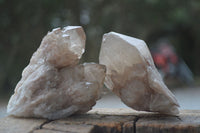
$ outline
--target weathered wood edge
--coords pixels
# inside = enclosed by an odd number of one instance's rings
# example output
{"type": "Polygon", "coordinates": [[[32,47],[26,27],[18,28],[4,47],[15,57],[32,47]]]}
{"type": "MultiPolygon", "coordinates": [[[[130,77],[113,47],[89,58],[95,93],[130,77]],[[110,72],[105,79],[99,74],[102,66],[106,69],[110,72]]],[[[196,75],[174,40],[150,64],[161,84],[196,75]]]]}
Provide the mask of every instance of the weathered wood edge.
{"type": "Polygon", "coordinates": [[[85,114],[78,115],[74,115],[64,119],[55,120],[51,120],[30,118],[18,118],[10,116],[0,119],[0,133],[59,133],[69,132],[76,133],[117,133],[141,133],[146,132],[151,133],[162,132],[166,133],[171,132],[169,133],[186,132],[200,132],[200,110],[182,110],[178,116],[168,116],[155,113],[140,112],[129,109],[107,109],[94,109],[85,114]]]}

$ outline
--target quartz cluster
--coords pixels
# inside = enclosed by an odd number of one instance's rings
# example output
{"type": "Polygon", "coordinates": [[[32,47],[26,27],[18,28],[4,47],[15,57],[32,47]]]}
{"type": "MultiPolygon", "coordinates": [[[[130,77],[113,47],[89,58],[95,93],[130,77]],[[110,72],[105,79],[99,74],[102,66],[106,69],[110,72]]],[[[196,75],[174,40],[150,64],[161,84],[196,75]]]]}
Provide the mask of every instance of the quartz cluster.
{"type": "Polygon", "coordinates": [[[10,99],[7,108],[7,113],[11,115],[23,117],[39,117],[51,119],[56,119],[66,117],[72,114],[77,113],[82,113],[86,112],[92,108],[92,107],[100,97],[101,89],[103,85],[105,76],[105,66],[93,63],[87,63],[78,65],[79,60],[84,52],[85,46],[85,42],[86,38],[82,27],[78,26],[69,26],[62,29],[58,28],[47,34],[43,39],[40,46],[37,50],[33,55],[27,67],[23,70],[21,79],[18,83],[15,89],[15,92],[10,99]]]}
{"type": "Polygon", "coordinates": [[[164,83],[162,79],[155,66],[150,53],[147,46],[144,41],[131,37],[113,32],[109,32],[111,33],[104,34],[102,42],[100,54],[99,59],[99,63],[105,65],[107,69],[105,81],[105,85],[120,97],[123,102],[130,107],[136,110],[143,111],[159,112],[159,113],[175,115],[179,113],[178,109],[179,105],[173,94],[168,89],[164,83]]]}
{"type": "Polygon", "coordinates": [[[33,117],[53,119],[63,118],[76,113],[83,113],[89,111],[100,97],[101,91],[104,83],[110,89],[120,97],[125,104],[134,109],[141,111],[149,111],[175,115],[179,113],[178,106],[179,106],[174,96],[165,85],[154,64],[150,53],[147,46],[144,41],[128,36],[113,32],[104,35],[103,38],[99,59],[100,64],[90,63],[78,64],[79,61],[85,49],[85,42],[86,38],[82,27],[78,26],[69,26],[62,29],[57,28],[47,34],[43,39],[40,46],[33,55],[27,67],[23,70],[21,79],[18,83],[15,89],[15,93],[11,97],[8,104],[7,109],[8,114],[21,117],[33,117]]]}

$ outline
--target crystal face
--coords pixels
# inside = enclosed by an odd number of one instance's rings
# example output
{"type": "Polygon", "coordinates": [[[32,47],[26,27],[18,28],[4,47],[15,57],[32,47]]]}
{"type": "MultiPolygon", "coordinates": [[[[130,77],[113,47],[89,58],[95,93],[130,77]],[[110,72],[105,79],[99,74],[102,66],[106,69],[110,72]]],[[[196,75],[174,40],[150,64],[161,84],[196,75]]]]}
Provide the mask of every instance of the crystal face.
{"type": "Polygon", "coordinates": [[[85,46],[85,34],[81,26],[68,26],[61,30],[60,28],[54,29],[45,36],[42,41],[40,46],[37,50],[33,55],[27,67],[23,70],[21,79],[18,83],[15,89],[15,92],[10,99],[7,108],[7,113],[11,115],[23,117],[35,117],[53,119],[63,118],[75,113],[82,113],[86,112],[92,108],[100,97],[102,87],[104,82],[105,74],[105,66],[93,63],[87,63],[78,65],[79,60],[84,52],[85,46]]]}
{"type": "Polygon", "coordinates": [[[179,105],[175,97],[170,91],[164,83],[162,79],[155,66],[148,48],[144,41],[131,37],[113,32],[109,32],[111,33],[104,34],[102,42],[101,49],[99,57],[99,63],[105,65],[107,69],[106,75],[105,82],[106,87],[110,89],[119,96],[124,103],[130,107],[136,110],[143,111],[149,111],[175,115],[179,113],[178,109],[179,105]]]}

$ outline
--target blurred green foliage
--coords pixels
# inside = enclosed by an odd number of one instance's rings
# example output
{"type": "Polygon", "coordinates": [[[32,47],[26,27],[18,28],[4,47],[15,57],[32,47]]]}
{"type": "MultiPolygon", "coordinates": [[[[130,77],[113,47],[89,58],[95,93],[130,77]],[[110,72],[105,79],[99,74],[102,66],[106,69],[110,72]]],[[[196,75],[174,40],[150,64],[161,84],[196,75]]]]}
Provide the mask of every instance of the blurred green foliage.
{"type": "Polygon", "coordinates": [[[1,94],[6,92],[8,94],[13,91],[16,84],[20,79],[22,70],[29,62],[30,57],[37,48],[45,34],[53,28],[58,27],[63,27],[69,25],[82,25],[87,35],[86,50],[82,61],[91,61],[98,62],[98,57],[102,36],[105,33],[111,31],[115,31],[145,40],[149,46],[153,45],[159,38],[168,38],[176,48],[178,53],[186,62],[197,77],[200,73],[200,61],[198,57],[200,57],[200,10],[200,0],[175,0],[171,1],[163,0],[110,0],[60,0],[0,0],[0,62],[0,92],[1,94]]]}

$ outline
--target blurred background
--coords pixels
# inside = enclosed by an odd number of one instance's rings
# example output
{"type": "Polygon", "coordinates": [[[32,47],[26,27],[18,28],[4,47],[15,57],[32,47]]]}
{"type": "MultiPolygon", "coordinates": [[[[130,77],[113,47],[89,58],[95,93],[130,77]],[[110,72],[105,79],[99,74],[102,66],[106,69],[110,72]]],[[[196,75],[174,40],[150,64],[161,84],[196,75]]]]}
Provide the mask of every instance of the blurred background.
{"type": "MultiPolygon", "coordinates": [[[[198,95],[200,94],[200,77],[200,36],[200,0],[186,0],[182,1],[178,0],[169,1],[165,0],[95,0],[57,0],[0,0],[0,74],[0,109],[0,116],[5,109],[8,99],[12,94],[16,84],[20,80],[22,71],[27,64],[28,66],[29,60],[33,53],[39,46],[42,39],[47,33],[49,31],[57,27],[62,27],[70,25],[82,25],[87,35],[86,48],[86,53],[84,54],[81,62],[98,62],[98,57],[101,43],[102,35],[107,32],[114,31],[141,39],[145,41],[149,47],[156,65],[165,81],[169,87],[175,94],[183,109],[200,109],[200,99],[198,95]]],[[[98,102],[97,107],[99,107],[107,101],[101,101],[103,102],[98,102]]]]}

